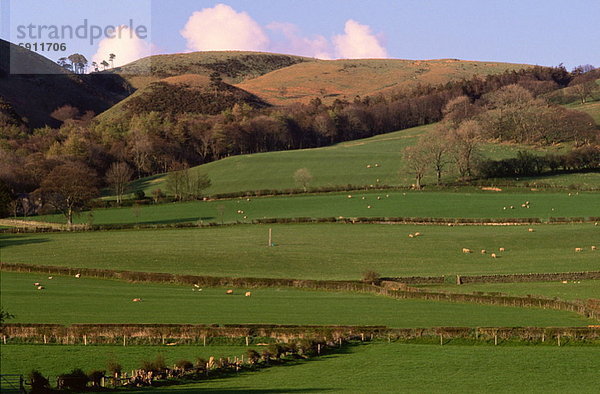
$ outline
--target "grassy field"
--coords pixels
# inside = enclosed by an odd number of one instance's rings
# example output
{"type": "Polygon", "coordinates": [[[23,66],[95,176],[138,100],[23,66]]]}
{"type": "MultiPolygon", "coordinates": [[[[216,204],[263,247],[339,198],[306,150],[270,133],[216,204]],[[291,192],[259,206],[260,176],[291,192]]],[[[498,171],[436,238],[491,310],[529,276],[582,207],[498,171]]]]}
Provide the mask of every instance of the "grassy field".
{"type": "MultiPolygon", "coordinates": [[[[293,173],[300,168],[307,168],[313,177],[309,187],[357,185],[361,186],[374,184],[410,186],[415,181],[402,162],[402,151],[408,146],[413,145],[418,137],[434,129],[435,125],[428,125],[359,140],[346,142],[327,147],[312,149],[274,152],[234,156],[197,167],[192,171],[200,171],[208,174],[212,181],[212,185],[205,193],[213,194],[265,189],[278,190],[300,187],[294,182],[293,173]]],[[[487,144],[482,147],[482,153],[485,157],[496,159],[514,157],[519,150],[532,150],[529,146],[512,144],[487,144]]],[[[166,190],[165,176],[157,175],[132,183],[132,189],[143,189],[149,196],[154,189],[166,190]]],[[[562,152],[567,148],[560,146],[533,150],[541,154],[549,152],[562,152]]],[[[433,184],[435,180],[433,175],[427,175],[423,183],[433,184]]],[[[452,182],[456,178],[454,173],[448,172],[445,179],[452,182]]],[[[600,173],[596,182],[600,186],[600,173]]]]}
{"type": "MultiPolygon", "coordinates": [[[[309,217],[315,218],[334,217],[408,217],[431,218],[479,218],[483,219],[516,218],[538,218],[546,221],[550,217],[587,217],[600,215],[600,194],[591,192],[528,192],[509,190],[502,192],[483,191],[475,188],[462,188],[455,191],[440,192],[398,191],[368,191],[254,198],[241,198],[225,200],[188,202],[117,208],[97,209],[91,213],[85,212],[75,218],[74,223],[115,224],[131,223],[152,224],[187,222],[243,222],[250,223],[253,219],[309,217]],[[530,209],[520,206],[528,201],[530,209]]],[[[64,215],[48,215],[28,218],[38,221],[65,223],[64,215]]]]}
{"type": "Polygon", "coordinates": [[[238,277],[266,277],[310,279],[359,279],[365,270],[375,270],[384,276],[493,274],[545,272],[595,271],[599,269],[598,251],[591,251],[590,246],[600,244],[600,227],[588,224],[534,226],[535,232],[528,232],[527,226],[437,226],[366,224],[300,224],[296,225],[246,225],[198,229],[122,231],[0,235],[2,261],[46,265],[133,270],[138,271],[238,277]],[[461,252],[464,247],[477,251],[484,249],[493,252],[502,246],[507,250],[496,259],[478,253],[466,255],[461,252]],[[273,229],[273,241],[276,247],[266,247],[269,227],[273,229]],[[408,233],[421,232],[421,237],[409,238],[408,233]],[[575,247],[586,248],[582,253],[575,253],[575,247]]]}
{"type": "Polygon", "coordinates": [[[10,322],[71,324],[78,323],[158,323],[181,324],[229,324],[248,323],[316,325],[384,325],[393,327],[470,326],[572,326],[590,324],[590,320],[585,319],[573,313],[532,308],[527,309],[507,307],[414,300],[396,300],[380,296],[342,292],[322,292],[281,288],[252,289],[252,297],[244,297],[245,289],[235,289],[234,295],[226,295],[223,288],[214,288],[192,291],[192,287],[154,284],[134,284],[117,281],[55,276],[49,281],[46,275],[22,274],[2,272],[2,306],[16,316],[10,322]],[[32,285],[37,282],[43,283],[45,290],[39,291],[32,285]],[[132,298],[141,298],[142,302],[132,302],[132,298]]]}
{"type": "Polygon", "coordinates": [[[239,357],[247,351],[248,347],[238,346],[190,346],[186,345],[170,346],[130,346],[126,347],[109,345],[89,346],[73,345],[28,345],[24,344],[14,345],[0,345],[0,373],[5,374],[20,374],[27,375],[32,369],[36,369],[46,376],[55,377],[60,374],[68,372],[75,368],[80,368],[87,372],[94,370],[106,370],[108,361],[115,361],[122,365],[124,371],[130,371],[140,367],[142,360],[154,360],[158,354],[162,355],[169,366],[183,359],[195,362],[196,358],[223,357],[239,357]]]}
{"type": "Polygon", "coordinates": [[[485,284],[481,283],[457,285],[421,286],[431,290],[443,290],[458,293],[485,292],[499,292],[512,295],[539,295],[547,297],[557,297],[565,300],[584,299],[595,298],[600,299],[600,281],[594,280],[586,280],[582,281],[568,281],[568,283],[562,283],[561,281],[551,282],[517,283],[493,283],[485,284]]]}
{"type": "Polygon", "coordinates": [[[254,373],[243,374],[233,379],[218,379],[197,384],[157,389],[148,391],[232,393],[286,393],[333,392],[356,393],[374,392],[473,393],[489,392],[520,393],[557,393],[561,392],[595,393],[600,385],[600,376],[597,371],[600,360],[600,353],[597,347],[560,347],[458,346],[391,344],[371,344],[347,348],[346,354],[335,354],[291,367],[273,368],[254,373]]]}

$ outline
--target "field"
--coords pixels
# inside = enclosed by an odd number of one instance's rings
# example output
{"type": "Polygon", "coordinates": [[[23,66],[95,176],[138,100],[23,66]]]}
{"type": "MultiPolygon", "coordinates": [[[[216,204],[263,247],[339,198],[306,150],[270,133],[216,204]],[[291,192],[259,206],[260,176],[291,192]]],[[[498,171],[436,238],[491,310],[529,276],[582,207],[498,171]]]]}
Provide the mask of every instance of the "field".
{"type": "Polygon", "coordinates": [[[589,271],[598,270],[598,252],[589,248],[600,243],[600,227],[593,224],[547,225],[534,226],[535,232],[528,232],[526,226],[437,226],[366,224],[298,224],[294,225],[244,225],[197,229],[120,231],[10,235],[2,235],[2,261],[20,263],[203,275],[243,277],[263,277],[309,279],[359,279],[365,270],[374,270],[385,276],[530,273],[589,271]],[[461,251],[464,246],[477,252],[482,249],[496,252],[501,246],[507,249],[497,260],[478,253],[466,255],[461,251]],[[267,247],[268,228],[272,228],[274,247],[267,247]],[[409,238],[408,233],[421,232],[421,237],[409,238]],[[575,253],[575,247],[586,248],[582,253],[575,253]]]}
{"type": "MultiPolygon", "coordinates": [[[[402,149],[414,144],[419,136],[432,130],[436,125],[428,125],[354,141],[346,142],[323,148],[274,152],[234,156],[200,166],[192,170],[209,174],[213,185],[205,192],[210,195],[243,191],[250,191],[266,189],[277,190],[299,188],[293,178],[294,172],[300,168],[307,168],[313,177],[308,187],[324,187],[354,185],[360,186],[373,185],[410,186],[415,181],[405,167],[402,157],[402,149]]],[[[542,154],[550,152],[559,153],[565,150],[565,146],[543,148],[512,144],[487,144],[482,147],[482,155],[492,159],[500,159],[514,157],[519,150],[529,150],[542,154]]],[[[143,189],[149,197],[154,189],[166,190],[165,179],[166,175],[159,175],[132,182],[131,189],[143,189]]],[[[593,185],[600,186],[600,173],[587,180],[593,185]]],[[[434,184],[436,179],[430,175],[425,177],[424,184],[434,184]]],[[[451,172],[446,174],[445,181],[453,181],[456,175],[451,172]]]]}
{"type": "Polygon", "coordinates": [[[29,345],[25,344],[9,345],[0,345],[0,373],[5,374],[21,374],[26,375],[33,369],[43,371],[45,375],[54,377],[62,373],[68,372],[75,368],[84,368],[85,372],[93,370],[105,370],[109,361],[115,361],[123,366],[124,372],[139,368],[142,360],[154,360],[158,354],[162,355],[169,366],[183,359],[193,362],[198,358],[221,357],[239,357],[247,351],[248,347],[236,346],[190,346],[186,345],[170,346],[130,346],[126,347],[109,345],[92,346],[62,345],[29,345]],[[41,353],[45,357],[40,357],[41,353]]]}
{"type": "MultiPolygon", "coordinates": [[[[585,192],[574,193],[566,192],[530,192],[510,190],[503,192],[493,192],[472,188],[461,188],[456,191],[359,191],[353,192],[253,198],[243,198],[209,201],[201,201],[116,208],[99,209],[81,214],[74,219],[74,223],[113,224],[155,224],[185,222],[221,223],[242,222],[250,223],[253,219],[272,218],[288,218],[309,217],[314,218],[337,217],[406,217],[429,218],[474,218],[485,219],[538,218],[545,221],[552,217],[587,217],[600,215],[598,208],[600,198],[597,193],[585,192]],[[530,202],[529,208],[521,207],[524,202],[530,202]]],[[[63,215],[47,215],[24,218],[57,223],[66,223],[63,215]]]]}
{"type": "MultiPolygon", "coordinates": [[[[360,393],[369,392],[460,392],[528,392],[547,393],[562,392],[595,393],[600,385],[600,376],[597,372],[597,367],[600,362],[600,353],[596,347],[560,347],[462,346],[410,345],[392,343],[350,347],[345,353],[325,356],[317,361],[304,363],[291,367],[273,368],[254,373],[243,374],[233,379],[220,379],[196,384],[165,388],[166,391],[189,392],[239,393],[350,392],[360,393]]],[[[150,391],[163,392],[158,389],[150,391]]]]}
{"type": "Polygon", "coordinates": [[[539,295],[553,298],[556,297],[565,300],[586,299],[593,298],[600,299],[600,281],[588,280],[582,281],[566,281],[569,283],[562,283],[562,281],[550,282],[507,283],[480,283],[457,285],[422,286],[433,291],[442,290],[448,291],[453,293],[492,292],[499,292],[512,295],[526,296],[527,295],[539,295]]]}
{"type": "Polygon", "coordinates": [[[2,272],[2,301],[5,308],[19,312],[13,322],[70,324],[77,323],[159,323],[182,324],[247,324],[251,323],[313,325],[385,325],[391,327],[478,326],[574,326],[588,324],[592,322],[573,313],[533,308],[526,309],[520,308],[414,300],[396,300],[380,296],[341,292],[323,292],[288,289],[252,289],[252,297],[244,297],[245,289],[236,289],[233,295],[225,295],[225,289],[215,288],[191,291],[191,287],[154,284],[133,284],[116,281],[68,277],[54,277],[49,281],[46,275],[18,274],[2,272]],[[32,285],[36,282],[44,283],[45,289],[41,292],[32,285]],[[132,298],[141,298],[142,302],[132,302],[132,298]]]}

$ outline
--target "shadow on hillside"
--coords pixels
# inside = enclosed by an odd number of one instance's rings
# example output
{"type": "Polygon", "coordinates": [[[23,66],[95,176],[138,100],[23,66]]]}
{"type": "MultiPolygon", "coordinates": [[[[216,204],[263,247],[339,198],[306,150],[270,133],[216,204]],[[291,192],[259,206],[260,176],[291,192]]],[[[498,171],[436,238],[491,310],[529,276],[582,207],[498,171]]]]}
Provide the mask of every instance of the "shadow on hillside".
{"type": "Polygon", "coordinates": [[[0,235],[0,248],[3,248],[11,246],[20,246],[30,244],[37,244],[42,243],[49,242],[49,239],[45,238],[33,238],[23,237],[12,235],[0,235]]]}

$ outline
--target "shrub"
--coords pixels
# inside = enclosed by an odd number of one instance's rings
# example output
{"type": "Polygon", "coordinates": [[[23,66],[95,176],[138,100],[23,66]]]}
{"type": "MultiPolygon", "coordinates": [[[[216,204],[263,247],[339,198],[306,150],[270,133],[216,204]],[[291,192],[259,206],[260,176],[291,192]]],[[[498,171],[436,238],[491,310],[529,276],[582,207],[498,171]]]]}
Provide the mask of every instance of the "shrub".
{"type": "Polygon", "coordinates": [[[179,368],[187,371],[188,370],[192,369],[194,367],[193,363],[188,360],[186,360],[182,359],[182,360],[177,361],[175,365],[179,368]]]}
{"type": "Polygon", "coordinates": [[[112,359],[107,362],[107,371],[112,374],[110,375],[116,376],[120,375],[122,371],[122,365],[117,362],[116,360],[112,359]]]}
{"type": "Polygon", "coordinates": [[[195,367],[196,368],[200,370],[205,370],[206,368],[207,360],[201,357],[197,357],[194,365],[195,367]]]}
{"type": "Polygon", "coordinates": [[[94,370],[89,373],[88,376],[89,381],[91,382],[94,387],[98,387],[101,385],[102,379],[105,375],[107,371],[101,370],[94,370]]]}
{"type": "Polygon", "coordinates": [[[50,392],[49,384],[49,380],[43,376],[40,372],[36,370],[32,370],[28,376],[33,393],[41,393],[50,392]]]}
{"type": "Polygon", "coordinates": [[[140,190],[136,190],[134,193],[136,200],[141,200],[145,199],[145,192],[143,190],[139,189],[140,190]]]}
{"type": "Polygon", "coordinates": [[[379,282],[380,280],[381,275],[377,272],[370,270],[363,272],[363,274],[362,278],[363,282],[368,283],[375,284],[379,282]]]}
{"type": "Polygon", "coordinates": [[[157,355],[155,359],[151,361],[147,360],[142,360],[141,365],[141,369],[146,371],[159,372],[163,371],[167,368],[166,363],[166,362],[163,355],[159,354],[160,355],[157,355]]]}
{"type": "Polygon", "coordinates": [[[59,384],[59,389],[62,388],[71,390],[76,391],[84,391],[86,387],[89,380],[88,375],[80,369],[76,368],[69,373],[59,375],[58,380],[63,384],[59,384]]]}
{"type": "Polygon", "coordinates": [[[249,361],[253,364],[257,363],[260,358],[260,354],[255,350],[253,349],[248,349],[246,353],[249,361]]]}

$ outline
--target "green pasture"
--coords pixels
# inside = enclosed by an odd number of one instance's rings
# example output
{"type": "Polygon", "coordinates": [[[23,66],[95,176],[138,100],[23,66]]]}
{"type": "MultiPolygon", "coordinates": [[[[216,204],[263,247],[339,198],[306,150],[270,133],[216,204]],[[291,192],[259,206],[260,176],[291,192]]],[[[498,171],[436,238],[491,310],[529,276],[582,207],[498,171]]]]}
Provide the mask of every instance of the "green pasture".
{"type": "Polygon", "coordinates": [[[585,224],[519,226],[437,226],[370,224],[327,224],[245,225],[204,228],[160,230],[137,230],[65,233],[0,234],[1,258],[3,262],[170,273],[235,277],[258,277],[316,279],[359,279],[365,270],[374,270],[385,276],[440,275],[464,275],[596,271],[600,269],[600,252],[591,250],[591,245],[600,245],[600,226],[585,224]],[[267,247],[269,227],[273,233],[273,247],[267,247]],[[462,248],[472,249],[476,253],[462,254],[462,248]],[[419,231],[421,236],[410,239],[408,235],[419,231]],[[498,259],[490,258],[492,252],[498,253],[498,259]],[[584,248],[583,252],[575,253],[577,247],[584,248]],[[500,247],[507,249],[504,253],[497,252],[500,247]],[[479,253],[483,248],[489,252],[484,255],[479,253]],[[530,226],[536,232],[527,232],[530,226]]]}
{"type": "Polygon", "coordinates": [[[561,393],[596,393],[600,383],[598,368],[600,364],[600,350],[596,347],[566,347],[456,346],[389,344],[380,343],[349,347],[342,353],[334,354],[288,367],[276,367],[257,372],[243,374],[234,378],[218,379],[195,384],[139,391],[163,391],[187,393],[200,392],[223,393],[325,393],[332,392],[355,393],[377,392],[466,393],[498,392],[509,393],[561,393]]]}
{"type": "Polygon", "coordinates": [[[252,297],[245,297],[246,289],[235,289],[233,295],[226,295],[224,288],[210,288],[193,292],[192,287],[155,284],[133,284],[119,281],[55,276],[50,281],[46,275],[24,274],[2,272],[1,289],[3,307],[16,316],[10,322],[23,323],[51,323],[64,324],[87,323],[148,323],[183,324],[241,324],[246,323],[314,325],[384,325],[392,327],[474,326],[575,326],[588,324],[592,322],[573,313],[533,308],[528,309],[496,306],[415,300],[397,300],[381,296],[343,292],[327,292],[282,288],[265,288],[251,289],[252,297]],[[36,290],[35,282],[43,283],[45,290],[36,290]],[[135,298],[141,298],[142,302],[131,302],[135,298]]]}
{"type": "Polygon", "coordinates": [[[441,290],[457,293],[470,293],[474,292],[497,293],[502,293],[512,295],[526,296],[527,295],[548,297],[552,298],[556,297],[565,300],[586,299],[593,298],[600,299],[600,280],[570,280],[565,283],[561,281],[547,282],[507,283],[478,283],[458,285],[441,285],[437,286],[433,285],[421,286],[434,291],[441,290]]]}
{"type": "MultiPolygon", "coordinates": [[[[461,188],[454,191],[367,191],[254,198],[242,198],[212,201],[203,201],[102,209],[82,213],[74,219],[76,223],[111,224],[156,224],[186,222],[219,223],[250,222],[254,219],[308,217],[316,218],[333,217],[409,217],[432,218],[478,218],[482,219],[515,218],[539,218],[545,221],[552,217],[581,217],[600,216],[600,193],[588,192],[521,192],[510,189],[500,192],[461,188]],[[529,201],[529,209],[521,206],[529,201]]],[[[64,223],[66,219],[61,215],[34,216],[34,220],[64,223]]]]}
{"type": "MultiPolygon", "coordinates": [[[[312,149],[273,152],[234,156],[199,166],[192,170],[208,174],[213,184],[205,193],[209,195],[224,193],[269,189],[278,190],[300,188],[293,178],[295,171],[301,168],[308,168],[313,178],[308,187],[325,187],[355,185],[391,185],[409,186],[414,183],[414,178],[403,163],[402,152],[408,146],[415,144],[418,137],[434,129],[435,124],[384,134],[369,138],[341,143],[332,146],[312,149]]],[[[561,147],[533,148],[525,145],[509,144],[484,144],[481,150],[484,157],[499,159],[514,157],[519,150],[529,150],[542,154],[550,152],[562,152],[567,148],[561,147]]],[[[158,175],[135,181],[130,185],[133,190],[144,190],[149,197],[154,189],[166,190],[165,175],[158,175]]],[[[456,176],[449,167],[444,181],[454,181],[456,176]]],[[[435,184],[435,178],[433,173],[425,177],[424,184],[435,184]]]]}
{"type": "Polygon", "coordinates": [[[39,371],[45,376],[55,377],[60,374],[68,372],[75,368],[80,368],[87,372],[94,370],[106,370],[108,361],[115,361],[122,365],[124,373],[140,368],[142,360],[152,361],[159,355],[163,356],[167,365],[171,366],[181,359],[195,362],[197,358],[240,357],[247,352],[248,347],[240,346],[192,346],[188,345],[166,346],[145,346],[89,345],[46,345],[9,344],[0,346],[0,373],[5,374],[20,374],[27,375],[33,368],[39,371]]]}

